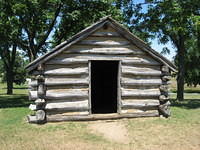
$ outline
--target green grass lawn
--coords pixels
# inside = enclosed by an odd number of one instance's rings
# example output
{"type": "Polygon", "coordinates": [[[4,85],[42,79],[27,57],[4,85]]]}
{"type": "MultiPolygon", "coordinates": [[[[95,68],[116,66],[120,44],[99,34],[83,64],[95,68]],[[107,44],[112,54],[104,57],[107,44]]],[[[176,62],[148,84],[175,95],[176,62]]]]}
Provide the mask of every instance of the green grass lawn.
{"type": "Polygon", "coordinates": [[[94,149],[100,149],[104,150],[111,149],[125,149],[130,150],[134,149],[147,150],[166,150],[170,149],[177,150],[199,150],[200,148],[200,94],[194,90],[197,94],[187,93],[183,102],[177,102],[175,99],[175,94],[171,94],[171,101],[172,105],[171,109],[172,115],[169,119],[161,118],[150,118],[126,119],[116,120],[116,122],[123,123],[129,131],[128,135],[130,140],[129,144],[118,143],[107,139],[102,135],[89,131],[88,126],[93,122],[73,122],[51,123],[40,125],[28,124],[26,121],[26,116],[32,112],[28,108],[29,103],[28,99],[26,86],[15,86],[14,95],[5,95],[6,91],[4,84],[0,84],[0,150],[7,150],[14,149],[19,150],[42,150],[77,149],[81,150],[94,149]]]}

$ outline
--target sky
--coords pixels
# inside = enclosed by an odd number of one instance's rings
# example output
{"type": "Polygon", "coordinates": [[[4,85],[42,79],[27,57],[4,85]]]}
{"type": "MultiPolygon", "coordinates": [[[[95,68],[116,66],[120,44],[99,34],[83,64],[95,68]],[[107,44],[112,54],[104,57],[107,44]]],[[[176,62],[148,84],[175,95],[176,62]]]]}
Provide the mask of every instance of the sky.
{"type": "Polygon", "coordinates": [[[164,47],[166,47],[170,50],[170,54],[166,54],[162,55],[164,56],[168,59],[172,61],[174,56],[175,56],[176,52],[176,50],[173,46],[171,42],[169,42],[166,44],[165,45],[161,44],[158,43],[158,39],[155,39],[151,41],[151,48],[152,48],[158,52],[160,53],[164,47]]]}

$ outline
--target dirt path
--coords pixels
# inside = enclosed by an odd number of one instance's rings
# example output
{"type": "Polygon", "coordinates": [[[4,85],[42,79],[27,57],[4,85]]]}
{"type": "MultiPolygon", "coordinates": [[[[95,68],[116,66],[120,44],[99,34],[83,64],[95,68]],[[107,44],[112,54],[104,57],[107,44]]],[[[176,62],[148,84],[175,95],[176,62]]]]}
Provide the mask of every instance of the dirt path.
{"type": "Polygon", "coordinates": [[[122,122],[112,121],[113,122],[109,121],[110,122],[106,121],[96,121],[98,122],[93,122],[88,126],[89,130],[91,130],[92,133],[99,134],[103,135],[105,138],[111,141],[125,144],[128,144],[129,142],[128,132],[125,126],[122,122]]]}

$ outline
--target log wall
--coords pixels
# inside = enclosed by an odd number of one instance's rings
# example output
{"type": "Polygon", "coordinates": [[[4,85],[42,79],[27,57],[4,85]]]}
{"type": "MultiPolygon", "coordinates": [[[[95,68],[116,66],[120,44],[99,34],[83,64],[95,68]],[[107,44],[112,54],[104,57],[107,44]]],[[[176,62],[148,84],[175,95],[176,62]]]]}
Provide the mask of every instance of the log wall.
{"type": "MultiPolygon", "coordinates": [[[[36,111],[36,117],[29,116],[29,122],[36,122],[43,119],[47,121],[78,120],[82,120],[86,119],[91,120],[95,118],[90,116],[90,93],[89,86],[90,81],[89,76],[89,60],[117,60],[121,62],[119,90],[120,94],[118,111],[119,116],[113,118],[120,118],[120,115],[126,117],[155,116],[159,116],[159,114],[163,114],[165,116],[169,116],[168,107],[169,104],[167,87],[169,78],[169,69],[140,49],[124,38],[112,28],[108,27],[107,29],[102,28],[98,30],[85,39],[73,45],[55,57],[47,61],[43,66],[42,72],[40,67],[31,74],[36,77],[33,78],[30,84],[29,99],[35,101],[35,105],[31,105],[30,108],[36,111]],[[35,78],[39,75],[45,76],[42,82],[35,78]]],[[[101,118],[108,118],[106,117],[98,117],[101,118]]]]}

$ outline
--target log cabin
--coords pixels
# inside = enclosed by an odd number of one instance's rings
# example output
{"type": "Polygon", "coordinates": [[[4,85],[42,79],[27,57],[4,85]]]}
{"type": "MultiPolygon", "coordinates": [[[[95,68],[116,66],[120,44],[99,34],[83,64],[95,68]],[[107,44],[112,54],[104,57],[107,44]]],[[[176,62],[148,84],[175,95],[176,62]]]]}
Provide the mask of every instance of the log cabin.
{"type": "Polygon", "coordinates": [[[30,63],[26,68],[31,77],[31,81],[29,85],[29,99],[34,102],[28,107],[36,113],[27,117],[30,123],[41,123],[61,121],[75,121],[88,120],[111,119],[143,117],[170,116],[168,88],[171,73],[176,71],[176,67],[171,62],[154,50],[147,44],[131,33],[119,23],[110,17],[105,17],[96,23],[88,27],[54,48],[54,49],[30,63]]]}

